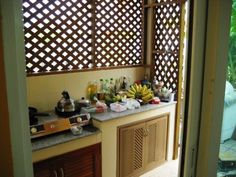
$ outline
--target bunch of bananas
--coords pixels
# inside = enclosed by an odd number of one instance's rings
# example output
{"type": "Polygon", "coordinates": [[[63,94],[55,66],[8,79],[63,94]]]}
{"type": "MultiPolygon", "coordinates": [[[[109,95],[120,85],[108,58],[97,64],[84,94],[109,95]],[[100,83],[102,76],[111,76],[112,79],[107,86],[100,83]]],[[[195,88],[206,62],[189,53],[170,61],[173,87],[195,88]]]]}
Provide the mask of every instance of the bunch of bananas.
{"type": "Polygon", "coordinates": [[[127,96],[130,98],[138,99],[142,99],[143,101],[147,103],[148,102],[152,100],[154,96],[154,95],[151,89],[150,89],[145,85],[141,86],[143,85],[139,84],[134,83],[136,84],[132,85],[128,91],[127,96]]]}

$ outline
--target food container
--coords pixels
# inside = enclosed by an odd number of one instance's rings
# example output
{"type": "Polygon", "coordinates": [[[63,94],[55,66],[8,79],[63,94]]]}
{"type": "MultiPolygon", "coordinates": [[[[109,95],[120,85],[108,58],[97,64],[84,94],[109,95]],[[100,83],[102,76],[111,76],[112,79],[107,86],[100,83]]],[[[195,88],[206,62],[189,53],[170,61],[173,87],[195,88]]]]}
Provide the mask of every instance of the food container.
{"type": "Polygon", "coordinates": [[[74,125],[73,127],[72,125],[70,129],[73,135],[78,135],[82,134],[83,131],[83,127],[79,125],[74,125]]]}

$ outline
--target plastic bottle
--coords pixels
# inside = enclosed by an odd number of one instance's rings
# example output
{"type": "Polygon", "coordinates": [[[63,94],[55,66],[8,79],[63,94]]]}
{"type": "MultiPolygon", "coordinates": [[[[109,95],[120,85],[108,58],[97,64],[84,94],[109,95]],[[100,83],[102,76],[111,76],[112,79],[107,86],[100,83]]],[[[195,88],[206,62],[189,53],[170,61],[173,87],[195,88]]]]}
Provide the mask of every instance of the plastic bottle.
{"type": "Polygon", "coordinates": [[[158,84],[157,77],[155,75],[154,78],[152,82],[152,86],[153,90],[155,89],[157,84],[158,84]]]}

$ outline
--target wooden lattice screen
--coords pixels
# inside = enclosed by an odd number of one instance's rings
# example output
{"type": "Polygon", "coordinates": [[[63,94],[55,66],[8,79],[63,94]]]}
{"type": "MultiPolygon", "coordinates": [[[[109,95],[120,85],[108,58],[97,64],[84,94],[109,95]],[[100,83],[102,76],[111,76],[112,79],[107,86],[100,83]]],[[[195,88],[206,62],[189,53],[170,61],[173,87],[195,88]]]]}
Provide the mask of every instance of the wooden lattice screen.
{"type": "Polygon", "coordinates": [[[182,0],[156,0],[154,7],[154,36],[153,49],[154,69],[154,74],[157,78],[158,81],[163,81],[165,86],[171,90],[177,92],[178,86],[179,65],[180,53],[180,46],[181,24],[181,12],[182,0]]]}
{"type": "Polygon", "coordinates": [[[143,21],[142,0],[56,0],[23,0],[24,29],[25,35],[26,71],[28,75],[35,74],[46,74],[61,71],[65,72],[69,71],[101,68],[113,66],[126,66],[141,65],[143,56],[143,21]]]}
{"type": "Polygon", "coordinates": [[[96,30],[95,39],[95,49],[96,47],[95,56],[95,62],[97,67],[114,66],[130,65],[137,64],[141,64],[142,58],[142,46],[143,22],[142,15],[143,9],[142,4],[142,0],[105,0],[97,0],[95,5],[96,9],[95,14],[96,14],[95,23],[96,21],[95,32],[96,30]]]}
{"type": "Polygon", "coordinates": [[[81,0],[61,1],[58,0],[54,1],[44,0],[40,1],[32,0],[25,0],[23,4],[24,12],[25,47],[27,73],[36,73],[44,72],[90,68],[92,67],[92,11],[91,0],[87,0],[79,1],[81,0]]]}

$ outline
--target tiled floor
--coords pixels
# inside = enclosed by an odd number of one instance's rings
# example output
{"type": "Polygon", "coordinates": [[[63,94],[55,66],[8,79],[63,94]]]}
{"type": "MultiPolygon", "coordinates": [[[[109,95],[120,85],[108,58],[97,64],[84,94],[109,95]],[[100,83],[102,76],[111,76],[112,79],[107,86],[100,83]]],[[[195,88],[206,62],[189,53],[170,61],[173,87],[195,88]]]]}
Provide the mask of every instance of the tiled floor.
{"type": "MultiPolygon", "coordinates": [[[[236,140],[233,140],[231,139],[224,142],[224,143],[220,145],[220,149],[219,158],[223,161],[229,161],[233,162],[235,161],[236,163],[236,140]]],[[[225,169],[221,170],[219,168],[219,171],[217,175],[217,177],[236,177],[236,169],[226,170],[225,169]]]]}

